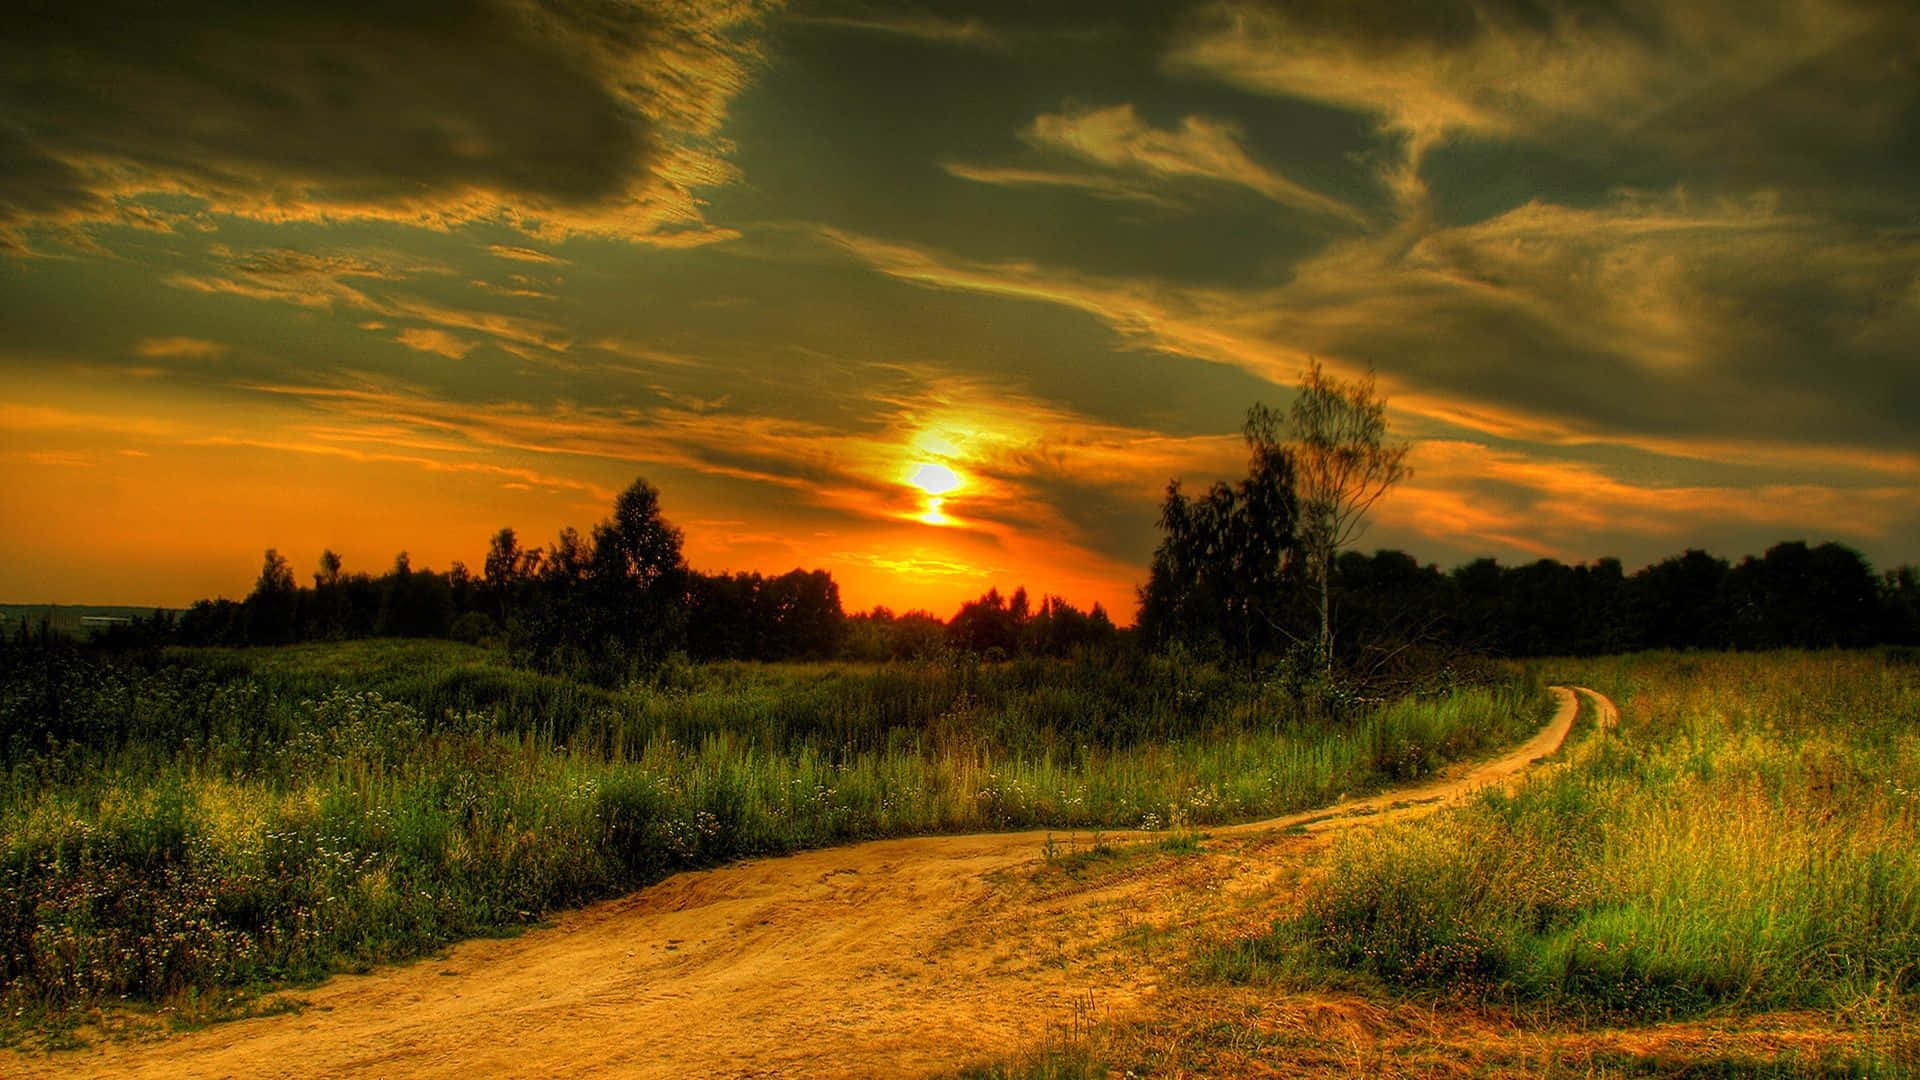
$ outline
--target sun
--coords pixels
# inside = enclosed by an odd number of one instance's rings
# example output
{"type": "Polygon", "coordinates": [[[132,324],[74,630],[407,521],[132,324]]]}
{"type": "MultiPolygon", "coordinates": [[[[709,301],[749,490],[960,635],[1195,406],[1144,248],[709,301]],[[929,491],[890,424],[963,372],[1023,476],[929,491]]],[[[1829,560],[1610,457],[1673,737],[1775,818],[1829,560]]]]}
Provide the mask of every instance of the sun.
{"type": "Polygon", "coordinates": [[[955,490],[962,484],[961,478],[954,470],[943,464],[927,462],[911,466],[907,481],[930,496],[942,496],[955,490]]]}

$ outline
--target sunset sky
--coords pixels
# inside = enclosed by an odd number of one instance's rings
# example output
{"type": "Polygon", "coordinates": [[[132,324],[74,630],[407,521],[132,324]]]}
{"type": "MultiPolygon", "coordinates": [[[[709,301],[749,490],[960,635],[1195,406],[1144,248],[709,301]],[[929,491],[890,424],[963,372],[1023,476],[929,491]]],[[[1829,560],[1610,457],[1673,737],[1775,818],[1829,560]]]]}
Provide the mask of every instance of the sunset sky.
{"type": "Polygon", "coordinates": [[[532,545],[599,520],[635,475],[652,480],[699,570],[830,569],[848,607],[953,608],[992,585],[1058,593],[1131,621],[1168,479],[1198,487],[1244,470],[1238,422],[1255,400],[1284,407],[1309,356],[1346,375],[1374,368],[1416,475],[1380,505],[1363,547],[1401,547],[1428,561],[1622,558],[1631,568],[1692,545],[1735,556],[1786,538],[1841,539],[1883,566],[1920,560],[1920,18],[1911,2],[1362,2],[1165,4],[937,5],[590,2],[174,3],[27,0],[0,44],[0,601],[168,604],[246,592],[269,545],[308,575],[323,545],[377,573],[404,547],[416,566],[480,565],[490,533],[510,524],[532,545]]]}

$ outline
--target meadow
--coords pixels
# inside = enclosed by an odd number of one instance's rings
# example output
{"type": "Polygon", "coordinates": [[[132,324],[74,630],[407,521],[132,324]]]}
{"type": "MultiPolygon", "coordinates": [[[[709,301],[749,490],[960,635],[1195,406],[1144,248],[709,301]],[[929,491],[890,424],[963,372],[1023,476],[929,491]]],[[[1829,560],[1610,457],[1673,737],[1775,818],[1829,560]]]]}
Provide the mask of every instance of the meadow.
{"type": "Polygon", "coordinates": [[[10,653],[0,683],[0,997],[17,1038],[108,1003],[148,1003],[212,1012],[263,988],[425,954],[452,940],[525,926],[554,911],[622,893],[682,869],[874,837],[1014,828],[1175,828],[1278,814],[1417,776],[1514,741],[1543,723],[1550,703],[1531,672],[1495,668],[1449,677],[1427,694],[1390,702],[1337,704],[1182,658],[1129,653],[987,664],[962,656],[910,664],[671,664],[647,681],[612,690],[513,668],[487,649],[444,642],[367,641],[237,650],[203,649],[114,657],[55,647],[10,653]]]}
{"type": "MultiPolygon", "coordinates": [[[[1906,650],[1877,653],[1651,654],[1535,666],[1542,679],[1591,685],[1615,697],[1623,716],[1615,730],[1588,730],[1514,793],[1495,790],[1427,820],[1392,825],[1336,843],[1291,910],[1261,934],[1196,948],[1189,975],[1196,984],[1264,986],[1281,995],[1330,993],[1435,1008],[1498,1009],[1550,1025],[1621,1025],[1802,1010],[1837,1030],[1910,1032],[1920,987],[1920,666],[1906,650]]],[[[1836,1064],[1842,1074],[1903,1074],[1917,1050],[1910,1038],[1889,1051],[1836,1064]]]]}

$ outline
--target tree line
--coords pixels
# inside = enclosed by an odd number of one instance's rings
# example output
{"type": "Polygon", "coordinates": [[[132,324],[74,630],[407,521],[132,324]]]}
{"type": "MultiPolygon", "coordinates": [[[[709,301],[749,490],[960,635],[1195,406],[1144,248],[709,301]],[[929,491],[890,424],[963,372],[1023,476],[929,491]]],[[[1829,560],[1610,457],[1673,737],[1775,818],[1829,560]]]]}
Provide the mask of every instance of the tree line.
{"type": "MultiPolygon", "coordinates": [[[[1399,550],[1340,553],[1329,579],[1334,646],[1346,674],[1369,677],[1460,654],[1509,657],[1611,654],[1644,650],[1745,650],[1920,645],[1920,569],[1907,564],[1878,574],[1861,553],[1840,543],[1795,541],[1782,542],[1735,562],[1693,548],[1627,574],[1618,558],[1570,565],[1551,559],[1510,566],[1485,557],[1445,571],[1399,550]]],[[[1215,603],[1199,614],[1142,609],[1141,632],[1150,645],[1180,645],[1233,662],[1314,651],[1312,632],[1318,617],[1315,585],[1296,578],[1294,593],[1270,584],[1272,623],[1242,614],[1258,602],[1215,603]]]]}
{"type": "Polygon", "coordinates": [[[433,637],[502,644],[521,663],[612,683],[678,653],[695,660],[913,660],[960,652],[984,658],[1061,657],[1122,647],[1179,648],[1202,658],[1260,668],[1290,657],[1302,668],[1317,667],[1322,596],[1342,676],[1385,680],[1464,655],[1514,657],[1605,654],[1648,649],[1759,649],[1920,645],[1920,568],[1905,565],[1878,574],[1861,553],[1838,543],[1783,542],[1734,562],[1694,548],[1628,573],[1617,558],[1570,565],[1550,559],[1508,566],[1486,557],[1446,570],[1401,551],[1341,552],[1331,560],[1324,592],[1280,524],[1289,519],[1288,463],[1270,444],[1257,448],[1248,479],[1189,498],[1172,485],[1160,519],[1164,535],[1141,599],[1137,630],[1119,629],[1099,604],[1084,610],[1057,596],[990,590],[946,619],[928,611],[846,613],[827,570],[706,574],[685,567],[681,533],[660,515],[657,491],[641,479],[618,498],[613,515],[585,536],[568,527],[546,548],[524,547],[511,527],[494,534],[478,575],[458,561],[446,572],[414,568],[403,551],[384,574],[348,573],[336,553],[325,551],[306,585],[277,551],[267,550],[259,577],[245,600],[212,599],[108,633],[116,639],[191,645],[263,645],[373,637],[433,637]]]}
{"type": "Polygon", "coordinates": [[[1300,673],[1353,683],[1404,681],[1465,655],[1515,657],[1612,653],[1645,649],[1768,649],[1920,644],[1920,571],[1905,565],[1878,576],[1860,553],[1837,543],[1784,542],[1736,563],[1692,549],[1627,575],[1617,558],[1570,566],[1548,559],[1510,568],[1485,557],[1445,573],[1400,551],[1351,552],[1372,504],[1408,475],[1406,445],[1388,441],[1384,402],[1370,377],[1338,379],[1310,363],[1287,417],[1256,403],[1242,428],[1250,456],[1245,476],[1189,496],[1177,479],[1169,484],[1157,524],[1161,534],[1140,599],[1139,634],[1148,647],[1192,650],[1254,671],[1277,661],[1300,673]]]}
{"type": "Polygon", "coordinates": [[[657,489],[641,478],[617,497],[611,515],[585,535],[568,526],[548,547],[525,547],[510,526],[493,535],[478,574],[457,560],[446,572],[414,568],[403,550],[384,574],[348,573],[339,554],[324,550],[308,585],[277,550],[267,549],[254,587],[243,600],[205,599],[176,615],[163,612],[107,635],[124,642],[195,645],[271,645],[377,637],[426,637],[501,643],[518,663],[614,684],[676,656],[697,660],[921,659],[956,650],[990,658],[1072,655],[1076,650],[1114,646],[1121,633],[1098,603],[1088,612],[1052,594],[1033,603],[1023,587],[1004,597],[994,588],[946,620],[926,611],[894,612],[884,606],[849,616],[843,609],[838,586],[828,571],[704,573],[688,568],[682,555],[683,533],[662,516],[657,489]]]}

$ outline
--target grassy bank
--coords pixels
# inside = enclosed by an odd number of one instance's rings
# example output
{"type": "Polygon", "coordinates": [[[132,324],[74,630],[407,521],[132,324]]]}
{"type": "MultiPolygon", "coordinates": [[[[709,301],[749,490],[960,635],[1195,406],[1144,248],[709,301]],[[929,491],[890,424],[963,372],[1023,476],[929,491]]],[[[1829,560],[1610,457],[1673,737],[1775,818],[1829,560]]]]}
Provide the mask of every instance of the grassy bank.
{"type": "Polygon", "coordinates": [[[527,923],[552,910],[619,893],[683,868],[864,838],[948,830],[1193,825],[1286,812],[1403,778],[1516,739],[1543,722],[1547,699],[1522,674],[1332,720],[1302,709],[1284,692],[1211,669],[1140,656],[1120,662],[686,667],[616,693],[508,668],[487,651],[444,644],[365,642],[268,650],[178,653],[138,663],[59,652],[12,656],[0,685],[0,740],[7,767],[0,793],[0,1001],[17,1017],[56,1016],[97,1003],[256,987],[428,951],[447,941],[527,923]]]}
{"type": "Polygon", "coordinates": [[[1515,796],[1493,793],[1444,816],[1344,841],[1296,914],[1264,935],[1209,953],[1199,965],[1210,977],[1405,989],[1614,1015],[1679,1016],[1719,1009],[1821,1008],[1864,1018],[1911,1008],[1920,985],[1920,668],[1898,655],[1829,653],[1636,657],[1552,666],[1547,676],[1605,688],[1623,707],[1619,730],[1590,738],[1515,796]]]}

